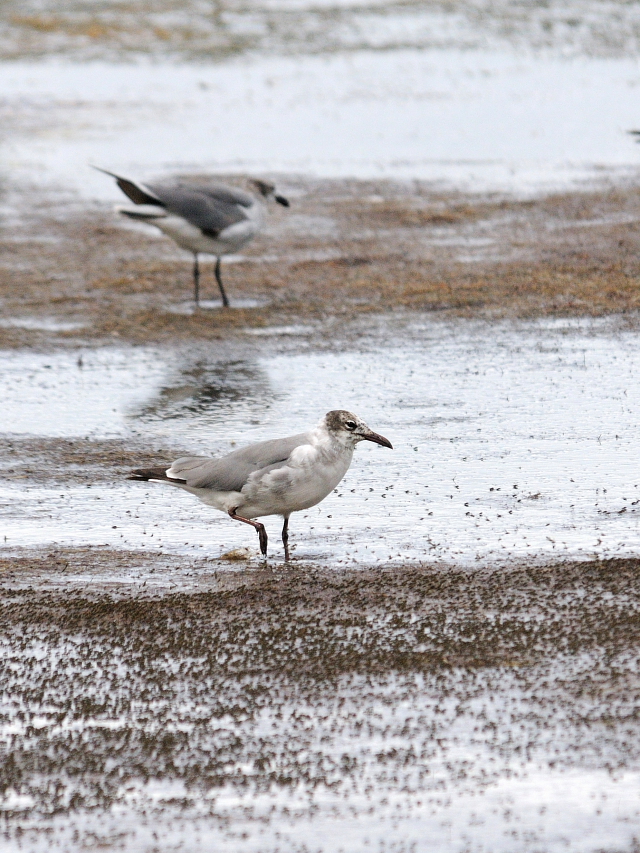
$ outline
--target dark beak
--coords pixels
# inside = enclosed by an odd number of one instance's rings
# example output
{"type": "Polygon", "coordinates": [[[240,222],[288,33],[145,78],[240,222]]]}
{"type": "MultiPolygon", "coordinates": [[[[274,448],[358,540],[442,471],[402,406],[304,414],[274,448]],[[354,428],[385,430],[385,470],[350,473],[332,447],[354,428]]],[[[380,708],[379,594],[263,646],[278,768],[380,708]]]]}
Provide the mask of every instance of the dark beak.
{"type": "Polygon", "coordinates": [[[388,439],[376,433],[371,431],[372,432],[363,433],[361,434],[363,439],[373,442],[390,449],[393,449],[392,445],[388,439]]]}
{"type": "Polygon", "coordinates": [[[290,205],[289,201],[284,197],[280,195],[275,194],[274,197],[275,201],[281,205],[285,207],[289,207],[290,205]]]}

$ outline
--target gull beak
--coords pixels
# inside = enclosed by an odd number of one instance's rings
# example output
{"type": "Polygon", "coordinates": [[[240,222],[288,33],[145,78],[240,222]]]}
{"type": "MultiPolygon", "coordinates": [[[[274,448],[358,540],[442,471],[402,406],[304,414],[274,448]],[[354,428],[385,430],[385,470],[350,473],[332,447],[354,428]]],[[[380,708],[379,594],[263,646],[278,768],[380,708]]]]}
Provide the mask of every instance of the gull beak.
{"type": "Polygon", "coordinates": [[[285,207],[289,207],[290,205],[289,201],[284,197],[280,195],[276,194],[274,196],[275,201],[281,205],[285,207]]]}
{"type": "Polygon", "coordinates": [[[392,445],[388,439],[372,431],[369,431],[358,434],[365,440],[367,440],[388,448],[393,449],[392,445]]]}

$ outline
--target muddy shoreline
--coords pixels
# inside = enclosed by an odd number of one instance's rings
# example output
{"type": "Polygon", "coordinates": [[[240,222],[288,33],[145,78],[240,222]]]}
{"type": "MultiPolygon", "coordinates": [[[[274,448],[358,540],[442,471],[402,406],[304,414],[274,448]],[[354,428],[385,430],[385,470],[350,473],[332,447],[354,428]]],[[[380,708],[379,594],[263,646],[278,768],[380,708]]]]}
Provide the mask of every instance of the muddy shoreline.
{"type": "MultiPolygon", "coordinates": [[[[638,765],[637,673],[640,567],[636,559],[472,572],[408,566],[389,570],[329,572],[310,566],[216,574],[203,591],[111,595],[72,582],[48,592],[42,582],[47,573],[91,571],[95,553],[73,551],[29,560],[2,561],[3,685],[12,702],[4,707],[4,721],[28,735],[12,734],[5,742],[1,789],[17,791],[33,805],[6,814],[8,838],[37,841],[64,814],[87,844],[80,817],[87,808],[106,812],[127,801],[127,791],[149,778],[183,784],[183,798],[165,802],[163,820],[208,802],[204,814],[212,824],[225,823],[212,795],[230,786],[248,795],[275,789],[304,791],[310,802],[324,789],[345,792],[357,784],[376,784],[382,792],[410,783],[414,796],[434,796],[427,769],[441,750],[452,762],[444,787],[450,794],[465,780],[491,788],[508,763],[522,759],[560,770],[603,766],[618,774],[638,765]],[[392,700],[428,709],[429,725],[404,723],[413,733],[403,749],[384,750],[363,764],[358,705],[392,700]],[[457,759],[450,732],[456,714],[469,719],[488,756],[457,759]],[[256,725],[267,710],[283,722],[256,739],[256,725]],[[316,744],[314,733],[334,703],[332,733],[316,744]],[[332,745],[346,736],[356,740],[344,742],[339,762],[332,745]],[[13,588],[23,571],[36,583],[13,588]],[[27,653],[38,646],[49,649],[47,658],[27,653]],[[505,706],[495,721],[489,705],[505,706]],[[144,708],[153,704],[153,724],[144,708]],[[298,719],[292,708],[306,709],[298,719]],[[521,697],[511,708],[509,696],[521,697]]],[[[391,740],[393,729],[372,715],[367,725],[391,740]]],[[[245,813],[246,828],[253,834],[255,818],[245,813]]],[[[125,828],[122,840],[132,841],[135,831],[125,828]]]]}
{"type": "Polygon", "coordinates": [[[640,426],[640,174],[635,139],[640,30],[637,4],[580,2],[290,3],[111,2],[9,2],[0,11],[2,64],[0,214],[0,846],[5,853],[84,853],[95,850],[176,853],[638,853],[640,768],[640,478],[636,477],[640,426]],[[360,447],[340,489],[291,521],[292,562],[284,565],[278,518],[268,518],[269,563],[262,563],[253,531],[169,488],[127,481],[127,472],[190,454],[223,455],[243,443],[302,431],[333,407],[354,409],[396,448],[360,447]],[[200,171],[245,188],[248,175],[273,180],[292,207],[271,209],[265,230],[222,270],[232,308],[221,311],[211,258],[202,260],[202,308],[193,310],[190,256],[151,227],[124,221],[112,208],[125,200],[111,179],[90,169],[89,162],[141,180],[200,171]]]}
{"type": "MultiPolygon", "coordinates": [[[[236,262],[224,264],[232,308],[192,311],[189,256],[149,226],[127,226],[108,207],[97,203],[87,208],[54,200],[30,207],[28,187],[19,194],[24,208],[17,223],[7,216],[0,233],[3,272],[0,293],[3,309],[1,347],[45,347],[114,342],[157,343],[227,340],[248,333],[302,327],[308,344],[326,346],[328,327],[335,344],[358,333],[358,321],[370,316],[424,312],[455,316],[491,318],[633,314],[638,310],[640,196],[634,186],[524,200],[442,193],[422,182],[334,181],[277,176],[280,188],[293,199],[290,211],[273,211],[267,229],[236,262]]],[[[211,263],[203,265],[204,298],[216,299],[211,263]]]]}
{"type": "MultiPolygon", "coordinates": [[[[612,341],[637,329],[640,199],[632,188],[522,200],[433,193],[425,184],[287,179],[279,181],[293,208],[271,218],[267,232],[225,270],[232,308],[191,310],[189,259],[146,229],[125,227],[104,204],[82,209],[53,198],[22,222],[4,222],[1,345],[8,358],[31,352],[41,359],[23,371],[53,399],[63,370],[88,393],[98,375],[117,387],[122,374],[135,391],[153,368],[186,363],[158,389],[125,429],[107,407],[96,434],[3,435],[0,442],[8,501],[32,500],[34,519],[50,524],[53,498],[73,517],[100,506],[105,545],[21,547],[6,541],[0,561],[2,672],[0,789],[5,843],[11,851],[104,849],[264,851],[320,849],[351,825],[353,850],[363,843],[362,821],[380,820],[372,837],[393,839],[398,850],[415,850],[428,826],[436,849],[462,850],[478,821],[495,821],[484,837],[547,838],[564,825],[553,791],[569,778],[597,793],[575,798],[576,825],[618,826],[601,797],[636,790],[639,690],[637,665],[640,565],[637,559],[489,560],[479,569],[431,559],[365,563],[355,570],[323,557],[261,564],[250,536],[246,556],[227,561],[218,546],[183,555],[156,547],[153,530],[178,511],[164,494],[119,491],[131,466],[155,464],[192,448],[190,433],[163,431],[165,413],[178,411],[187,424],[248,399],[243,428],[257,424],[281,392],[269,385],[264,359],[364,354],[373,359],[401,341],[455,338],[456,323],[478,320],[484,337],[530,318],[601,318],[612,341]],[[140,530],[145,549],[111,542],[123,530],[140,530]],[[90,353],[121,347],[93,369],[90,353]],[[130,380],[125,369],[137,352],[141,358],[130,380]],[[61,353],[68,362],[50,379],[61,353]]],[[[389,517],[407,501],[424,502],[430,537],[457,510],[466,528],[486,537],[490,518],[504,525],[547,500],[519,477],[501,481],[453,482],[439,498],[398,489],[386,477],[382,504],[389,517]]],[[[617,542],[616,524],[634,525],[636,493],[594,479],[597,523],[617,542]]],[[[540,370],[567,371],[567,388],[585,372],[587,344],[570,343],[563,355],[561,330],[539,338],[540,370]]],[[[439,423],[455,424],[457,410],[431,411],[423,465],[438,453],[462,454],[439,423]]],[[[375,541],[375,524],[348,537],[328,514],[325,550],[375,541]]],[[[383,490],[363,460],[342,507],[383,490]]],[[[198,510],[185,502],[179,536],[197,543],[206,527],[194,528],[198,510]]],[[[616,836],[616,850],[633,851],[634,805],[627,806],[629,831],[616,836]]],[[[320,522],[302,517],[293,532],[297,543],[320,522]]],[[[211,265],[205,265],[206,288],[214,286],[211,265]]],[[[605,333],[586,326],[585,341],[605,333]]],[[[15,366],[18,394],[24,372],[15,366]]]]}

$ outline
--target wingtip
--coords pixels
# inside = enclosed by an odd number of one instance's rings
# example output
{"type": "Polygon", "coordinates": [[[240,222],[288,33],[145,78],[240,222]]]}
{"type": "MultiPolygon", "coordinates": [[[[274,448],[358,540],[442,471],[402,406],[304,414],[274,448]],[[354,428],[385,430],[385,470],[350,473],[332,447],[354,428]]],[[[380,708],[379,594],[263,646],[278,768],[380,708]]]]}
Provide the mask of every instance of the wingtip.
{"type": "Polygon", "coordinates": [[[102,173],[112,177],[117,178],[117,176],[113,173],[101,167],[96,166],[95,164],[89,163],[88,165],[89,167],[102,173]]]}

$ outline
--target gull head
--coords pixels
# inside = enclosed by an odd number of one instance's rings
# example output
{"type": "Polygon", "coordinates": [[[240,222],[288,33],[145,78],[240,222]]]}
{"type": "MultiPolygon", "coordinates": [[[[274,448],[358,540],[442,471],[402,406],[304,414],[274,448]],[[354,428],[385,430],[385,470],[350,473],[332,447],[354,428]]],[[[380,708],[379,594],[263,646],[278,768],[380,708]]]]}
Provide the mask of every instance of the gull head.
{"type": "Polygon", "coordinates": [[[323,422],[329,434],[346,446],[355,444],[360,441],[365,440],[393,449],[388,439],[372,431],[357,415],[345,410],[334,410],[327,413],[323,422]]]}
{"type": "Polygon", "coordinates": [[[285,207],[289,207],[290,205],[289,201],[284,197],[276,193],[276,189],[274,184],[269,182],[257,179],[252,179],[250,182],[254,187],[265,199],[269,199],[271,197],[279,204],[285,207]]]}

